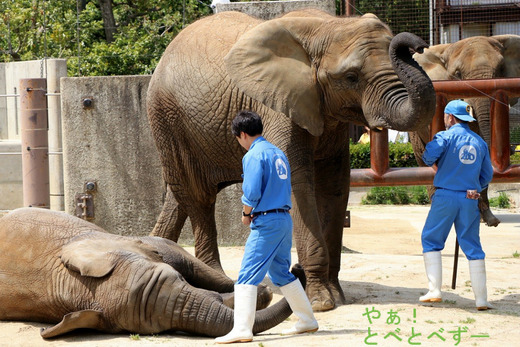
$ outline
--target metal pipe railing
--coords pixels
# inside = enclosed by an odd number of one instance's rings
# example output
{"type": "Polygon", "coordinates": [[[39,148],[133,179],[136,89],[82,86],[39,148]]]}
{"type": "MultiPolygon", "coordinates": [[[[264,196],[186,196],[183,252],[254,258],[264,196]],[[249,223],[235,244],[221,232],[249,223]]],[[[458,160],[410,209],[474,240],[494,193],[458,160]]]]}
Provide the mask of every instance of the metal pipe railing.
{"type": "MultiPolygon", "coordinates": [[[[430,126],[430,139],[438,132],[444,130],[443,111],[448,101],[453,99],[475,97],[491,97],[490,118],[491,133],[490,156],[494,170],[493,183],[501,183],[520,182],[520,165],[510,165],[509,104],[509,97],[520,97],[520,78],[509,78],[507,79],[473,80],[451,81],[434,81],[433,84],[437,95],[436,110],[430,126]]],[[[403,168],[388,168],[388,132],[386,130],[379,132],[371,132],[371,169],[351,169],[350,186],[362,186],[429,185],[433,183],[434,169],[427,167],[403,168]]]]}

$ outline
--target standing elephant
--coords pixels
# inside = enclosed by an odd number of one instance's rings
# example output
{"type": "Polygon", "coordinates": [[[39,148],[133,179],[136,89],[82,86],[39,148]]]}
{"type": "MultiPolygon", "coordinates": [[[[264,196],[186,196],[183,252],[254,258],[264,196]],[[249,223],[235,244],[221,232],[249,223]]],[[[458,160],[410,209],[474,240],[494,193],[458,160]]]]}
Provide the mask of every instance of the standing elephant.
{"type": "MultiPolygon", "coordinates": [[[[78,218],[60,212],[34,208],[22,208],[11,212],[0,219],[0,316],[0,320],[18,320],[44,322],[57,324],[41,331],[42,338],[50,338],[81,328],[88,328],[112,333],[125,332],[152,334],[170,330],[175,330],[215,337],[225,335],[233,328],[233,310],[225,305],[225,301],[233,302],[233,298],[225,293],[233,290],[233,281],[196,258],[172,241],[156,237],[125,237],[107,233],[97,226],[78,218]]],[[[257,311],[254,332],[264,331],[280,323],[292,313],[286,301],[283,299],[270,307],[257,311]]],[[[267,307],[273,294],[264,286],[258,300],[261,307],[267,307]]],[[[294,273],[304,281],[303,270],[294,273]]]]}
{"type": "MultiPolygon", "coordinates": [[[[432,80],[451,80],[484,79],[512,77],[520,77],[520,36],[514,35],[499,35],[490,37],[478,36],[465,39],[449,44],[436,45],[424,50],[424,54],[414,55],[414,59],[420,64],[432,80]]],[[[472,129],[482,136],[489,146],[491,137],[490,118],[490,99],[486,97],[480,98],[470,98],[466,100],[472,107],[478,124],[469,123],[472,129]]],[[[425,128],[417,132],[411,133],[410,136],[416,158],[420,166],[426,166],[421,159],[426,144],[429,140],[429,129],[425,128]]],[[[493,214],[489,208],[487,189],[482,192],[479,204],[482,218],[488,226],[496,226],[501,222],[493,214]]],[[[510,100],[512,106],[517,102],[516,98],[510,100]]]]}
{"type": "MultiPolygon", "coordinates": [[[[152,234],[177,241],[185,220],[189,216],[194,232],[196,256],[214,268],[220,269],[214,213],[217,193],[227,186],[241,181],[243,150],[229,130],[231,121],[239,110],[252,109],[261,115],[264,126],[264,137],[286,153],[291,166],[294,236],[299,260],[307,275],[307,293],[315,311],[328,310],[346,301],[338,279],[342,243],[343,225],[348,200],[350,167],[349,158],[348,121],[374,128],[383,127],[404,131],[418,129],[430,123],[435,109],[435,93],[430,79],[413,59],[410,52],[420,52],[428,45],[414,34],[402,33],[394,37],[388,27],[373,15],[353,18],[338,18],[316,10],[304,10],[264,22],[239,12],[223,12],[200,20],[187,27],[173,40],[164,53],[151,79],[147,99],[148,117],[163,166],[163,176],[168,188],[165,204],[152,234]]],[[[241,211],[237,211],[237,224],[241,211]]]]}

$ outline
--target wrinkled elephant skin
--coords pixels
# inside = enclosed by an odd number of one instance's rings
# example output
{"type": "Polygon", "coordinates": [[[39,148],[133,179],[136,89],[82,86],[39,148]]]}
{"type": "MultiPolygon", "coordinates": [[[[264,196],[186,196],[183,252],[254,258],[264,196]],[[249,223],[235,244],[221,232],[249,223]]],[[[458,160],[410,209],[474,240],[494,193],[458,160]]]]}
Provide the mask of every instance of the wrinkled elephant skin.
{"type": "MultiPolygon", "coordinates": [[[[234,283],[224,275],[203,263],[172,241],[155,237],[125,237],[107,233],[95,225],[64,213],[36,208],[23,208],[11,212],[0,219],[0,320],[18,320],[51,323],[56,324],[41,331],[42,338],[52,338],[80,328],[88,328],[111,333],[124,332],[151,334],[169,330],[181,331],[199,335],[222,336],[229,332],[233,326],[233,310],[223,303],[225,294],[218,293],[233,290],[234,283]]],[[[254,328],[255,333],[266,330],[280,323],[292,313],[284,298],[270,307],[257,311],[254,328]]],[[[264,287],[259,299],[261,306],[267,306],[273,294],[264,287]]]]}
{"type": "MultiPolygon", "coordinates": [[[[436,45],[424,50],[423,54],[417,54],[413,57],[423,68],[432,80],[457,80],[520,77],[520,35],[498,35],[489,37],[477,36],[461,40],[454,43],[436,45]]],[[[487,97],[481,98],[470,98],[465,100],[473,107],[473,115],[477,119],[477,123],[470,123],[470,128],[480,134],[489,146],[491,137],[490,118],[490,102],[487,97]]],[[[426,166],[421,158],[425,148],[425,144],[429,141],[429,130],[426,128],[418,132],[410,133],[410,137],[416,158],[420,166],[426,166]]],[[[488,226],[497,226],[501,221],[493,215],[489,207],[487,188],[481,194],[479,205],[481,216],[488,226]]],[[[517,98],[511,98],[510,102],[512,106],[517,102],[517,98]]],[[[430,186],[429,191],[431,196],[435,190],[430,186]]]]}
{"type": "MultiPolygon", "coordinates": [[[[315,311],[328,310],[346,301],[338,280],[342,244],[343,224],[348,200],[350,168],[349,157],[348,121],[373,128],[384,127],[404,131],[419,129],[431,121],[435,108],[435,93],[430,79],[412,58],[410,51],[421,52],[428,44],[411,33],[400,33],[394,37],[388,27],[373,15],[345,18],[334,17],[318,10],[295,11],[265,22],[238,12],[223,12],[197,21],[178,34],[165,51],[151,79],[147,100],[148,116],[163,167],[163,176],[168,188],[164,206],[152,234],[176,241],[188,215],[194,232],[196,256],[212,267],[221,270],[215,222],[215,202],[218,191],[227,186],[241,181],[243,150],[230,132],[230,122],[241,109],[252,109],[261,115],[264,125],[264,137],[286,153],[291,166],[294,237],[299,259],[307,276],[307,293],[315,311]]],[[[240,210],[235,218],[240,224],[240,210]]]]}

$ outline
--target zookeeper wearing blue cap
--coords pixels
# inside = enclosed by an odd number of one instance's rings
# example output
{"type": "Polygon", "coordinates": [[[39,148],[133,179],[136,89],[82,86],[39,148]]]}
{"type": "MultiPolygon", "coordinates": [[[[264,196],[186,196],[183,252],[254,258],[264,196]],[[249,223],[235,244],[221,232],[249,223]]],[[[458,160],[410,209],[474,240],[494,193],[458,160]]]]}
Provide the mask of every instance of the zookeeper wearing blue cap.
{"type": "Polygon", "coordinates": [[[251,231],[245,246],[244,255],[234,291],[234,326],[230,333],[216,339],[217,343],[249,342],[253,337],[252,330],[255,318],[257,294],[257,287],[267,274],[274,285],[279,287],[298,320],[294,327],[283,331],[284,335],[318,331],[318,324],[313,314],[312,307],[300,282],[290,271],[293,223],[289,211],[291,207],[291,179],[289,162],[282,151],[262,137],[263,125],[259,115],[251,111],[240,111],[232,122],[231,128],[239,143],[247,152],[242,159],[243,169],[242,224],[250,225],[251,231]]]}
{"type": "Polygon", "coordinates": [[[429,292],[419,299],[423,302],[438,302],[442,300],[441,294],[442,274],[441,252],[453,224],[455,225],[456,235],[461,248],[469,262],[470,276],[477,309],[484,310],[491,307],[487,300],[485,261],[485,254],[482,249],[479,235],[480,217],[478,206],[479,193],[489,185],[493,175],[493,170],[490,159],[487,145],[481,137],[469,129],[468,122],[476,121],[469,113],[470,107],[466,102],[459,100],[453,100],[446,105],[444,112],[444,122],[447,130],[437,133],[431,142],[427,144],[422,158],[426,164],[430,166],[437,162],[438,168],[433,181],[436,190],[432,198],[431,208],[426,220],[422,233],[422,242],[424,262],[429,284],[429,292]]]}

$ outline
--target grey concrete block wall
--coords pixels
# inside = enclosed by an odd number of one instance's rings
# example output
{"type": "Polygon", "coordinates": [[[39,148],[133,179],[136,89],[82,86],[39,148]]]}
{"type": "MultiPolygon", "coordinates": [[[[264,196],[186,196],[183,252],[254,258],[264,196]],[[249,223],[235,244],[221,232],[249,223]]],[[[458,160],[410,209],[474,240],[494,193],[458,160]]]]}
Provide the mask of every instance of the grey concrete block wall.
{"type": "MultiPolygon", "coordinates": [[[[65,201],[65,212],[76,215],[76,194],[85,192],[85,183],[96,182],[96,188],[93,192],[94,218],[90,221],[112,233],[124,235],[146,235],[150,233],[162,209],[165,190],[159,156],[150,131],[146,111],[146,95],[150,76],[119,76],[115,77],[62,78],[61,82],[62,96],[65,201]],[[92,101],[92,107],[85,108],[83,102],[86,98],[92,101]]],[[[217,197],[216,220],[220,245],[243,244],[248,234],[248,228],[241,224],[240,185],[235,185],[222,190],[217,197]]],[[[189,245],[193,244],[193,237],[190,224],[188,220],[181,235],[180,244],[189,245]]]]}
{"type": "Polygon", "coordinates": [[[126,76],[122,77],[93,77],[61,78],[62,97],[65,211],[70,214],[76,215],[75,194],[85,192],[85,184],[92,181],[97,185],[93,193],[94,217],[91,221],[110,232],[123,235],[146,235],[151,231],[162,206],[163,187],[158,153],[152,140],[146,114],[145,99],[150,76],[126,76]],[[85,107],[84,102],[88,98],[92,103],[90,107],[85,107]]]}
{"type": "Polygon", "coordinates": [[[21,147],[20,141],[16,140],[0,140],[0,210],[10,210],[10,209],[23,206],[22,166],[21,147]]]}
{"type": "Polygon", "coordinates": [[[265,20],[271,19],[280,16],[281,14],[296,10],[307,8],[314,8],[322,10],[334,15],[336,13],[334,0],[292,0],[288,1],[262,1],[240,2],[232,2],[228,4],[217,4],[215,12],[234,11],[242,12],[265,20]]]}

